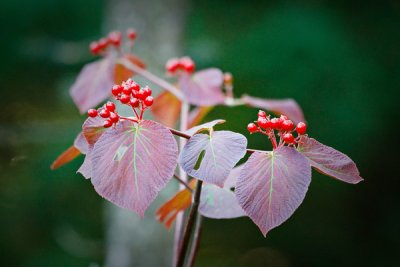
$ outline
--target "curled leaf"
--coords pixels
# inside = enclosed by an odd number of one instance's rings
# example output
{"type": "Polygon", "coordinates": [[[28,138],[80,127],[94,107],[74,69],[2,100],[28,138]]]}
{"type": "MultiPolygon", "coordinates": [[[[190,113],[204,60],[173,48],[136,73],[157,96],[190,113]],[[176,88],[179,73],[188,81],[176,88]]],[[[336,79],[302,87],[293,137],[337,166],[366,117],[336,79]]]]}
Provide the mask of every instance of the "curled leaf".
{"type": "Polygon", "coordinates": [[[296,123],[300,122],[305,120],[303,113],[300,107],[296,101],[292,99],[264,99],[245,95],[241,98],[245,103],[251,106],[258,108],[269,110],[277,114],[281,114],[285,115],[296,123]]]}
{"type": "Polygon", "coordinates": [[[114,58],[110,57],[106,57],[104,58],[88,64],[84,66],[82,70],[78,76],[75,82],[70,89],[70,93],[73,100],[76,105],[81,113],[85,113],[89,109],[94,107],[98,105],[110,96],[112,87],[114,83],[113,80],[113,71],[115,63],[114,58]]]}
{"type": "Polygon", "coordinates": [[[155,98],[154,103],[151,108],[152,113],[157,120],[163,124],[169,127],[174,127],[179,118],[181,109],[181,101],[171,93],[168,91],[164,91],[155,98]]]}
{"type": "Polygon", "coordinates": [[[265,236],[268,231],[278,226],[290,217],[303,201],[311,181],[311,168],[307,159],[293,148],[289,147],[281,147],[271,152],[267,153],[259,152],[254,152],[245,164],[238,179],[235,192],[239,203],[246,213],[254,222],[265,236]]]}
{"type": "MultiPolygon", "coordinates": [[[[178,192],[170,199],[166,202],[157,210],[156,215],[157,220],[164,224],[164,225],[168,230],[172,224],[179,212],[185,210],[191,205],[192,201],[192,193],[186,188],[178,192]]],[[[189,186],[194,190],[196,186],[196,179],[192,179],[189,183],[189,186]]]]}
{"type": "Polygon", "coordinates": [[[192,136],[198,133],[206,130],[210,131],[215,125],[225,123],[225,120],[219,119],[199,125],[193,127],[185,131],[186,134],[192,136]]]}
{"type": "Polygon", "coordinates": [[[230,172],[236,164],[246,153],[247,140],[243,135],[229,131],[215,131],[208,134],[196,134],[192,137],[188,141],[181,152],[179,159],[179,162],[182,168],[191,176],[205,182],[217,185],[222,187],[230,172]],[[199,157],[203,154],[203,158],[199,157]]]}
{"type": "Polygon", "coordinates": [[[298,151],[304,155],[309,161],[312,167],[313,167],[322,173],[336,179],[349,183],[354,184],[358,183],[363,180],[355,163],[346,155],[338,151],[331,147],[325,145],[312,138],[308,138],[307,136],[302,136],[299,142],[298,151]]]}
{"type": "Polygon", "coordinates": [[[201,106],[210,106],[218,104],[224,103],[225,96],[222,90],[223,79],[223,75],[222,71],[216,68],[210,68],[197,72],[192,75],[186,74],[182,74],[179,79],[179,86],[188,102],[194,105],[201,106]]]}
{"type": "Polygon", "coordinates": [[[177,163],[178,149],[175,139],[167,127],[153,121],[145,120],[137,124],[130,121],[123,121],[118,124],[115,129],[109,129],[103,133],[94,145],[90,157],[92,165],[92,174],[91,181],[96,191],[104,198],[119,206],[134,211],[143,218],[144,212],[160,191],[172,177],[177,163]]]}

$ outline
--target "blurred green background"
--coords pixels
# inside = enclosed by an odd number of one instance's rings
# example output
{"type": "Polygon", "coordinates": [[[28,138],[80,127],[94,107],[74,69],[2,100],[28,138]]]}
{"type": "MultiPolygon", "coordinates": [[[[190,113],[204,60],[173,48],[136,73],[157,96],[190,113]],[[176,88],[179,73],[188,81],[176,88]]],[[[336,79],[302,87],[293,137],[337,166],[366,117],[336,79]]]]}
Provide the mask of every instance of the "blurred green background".
{"type": "MultiPolygon", "coordinates": [[[[185,3],[185,15],[181,44],[184,53],[193,56],[199,69],[214,66],[234,73],[236,95],[246,94],[271,98],[294,98],[302,107],[309,125],[309,135],[347,154],[356,162],[365,181],[357,185],[344,184],[314,172],[311,186],[304,202],[292,218],[264,238],[254,224],[247,218],[220,221],[206,219],[197,266],[399,266],[400,212],[397,125],[399,121],[400,57],[400,1],[288,1],[268,2],[198,0],[185,3]]],[[[58,170],[50,171],[49,166],[59,153],[71,144],[83,120],[69,97],[68,90],[82,66],[93,59],[87,50],[88,43],[104,34],[104,23],[111,1],[2,0],[0,4],[1,50],[0,75],[2,98],[0,109],[0,266],[102,266],[106,256],[104,202],[94,191],[90,183],[75,173],[83,157],[58,170]]],[[[218,106],[206,119],[227,118],[226,127],[246,135],[252,148],[269,149],[267,142],[260,136],[246,134],[246,123],[254,119],[256,110],[242,107],[230,109],[218,106]]],[[[140,38],[138,46],[157,47],[160,43],[140,44],[140,38]]],[[[147,29],[142,25],[132,25],[141,33],[147,29]]],[[[180,1],[168,8],[181,9],[180,1]]],[[[151,55],[142,54],[144,60],[151,55]]]]}

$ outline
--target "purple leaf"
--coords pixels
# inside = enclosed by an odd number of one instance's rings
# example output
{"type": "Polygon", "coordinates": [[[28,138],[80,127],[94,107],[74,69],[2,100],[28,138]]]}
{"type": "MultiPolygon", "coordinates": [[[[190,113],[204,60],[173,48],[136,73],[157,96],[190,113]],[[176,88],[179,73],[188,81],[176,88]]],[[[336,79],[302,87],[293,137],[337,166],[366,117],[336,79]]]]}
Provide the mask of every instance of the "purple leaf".
{"type": "Polygon", "coordinates": [[[241,98],[245,103],[251,106],[258,108],[269,110],[280,115],[281,114],[285,115],[294,122],[297,123],[301,121],[305,121],[303,113],[300,107],[296,101],[292,99],[281,99],[283,100],[275,99],[264,99],[245,95],[241,98]]]}
{"type": "Polygon", "coordinates": [[[115,64],[114,58],[110,57],[106,57],[106,58],[95,61],[84,66],[82,70],[77,78],[75,82],[70,89],[70,93],[73,100],[81,113],[85,113],[87,110],[96,106],[105,100],[110,96],[112,86],[114,85],[113,76],[115,64]]]}
{"type": "Polygon", "coordinates": [[[356,165],[348,156],[330,147],[320,143],[314,139],[302,136],[299,142],[298,151],[304,155],[309,161],[312,167],[313,167],[324,174],[339,180],[349,183],[354,184],[358,183],[364,179],[360,175],[356,165]]]}
{"type": "Polygon", "coordinates": [[[81,173],[86,179],[90,179],[92,176],[92,166],[91,157],[91,153],[93,149],[93,147],[90,147],[87,152],[85,156],[85,158],[82,164],[78,170],[77,169],[77,173],[81,173]]]}
{"type": "Polygon", "coordinates": [[[145,211],[150,204],[156,197],[158,193],[172,177],[177,163],[178,150],[176,142],[169,129],[162,125],[153,121],[145,120],[137,124],[127,121],[120,122],[115,129],[111,129],[103,133],[94,146],[90,156],[92,167],[92,176],[91,180],[96,191],[104,198],[119,206],[133,211],[143,217],[145,211]]]}
{"type": "Polygon", "coordinates": [[[241,217],[246,215],[242,208],[240,206],[233,191],[231,191],[231,188],[235,187],[236,181],[243,166],[243,165],[236,167],[231,171],[227,180],[226,180],[223,188],[210,184],[204,184],[202,189],[200,201],[199,212],[204,216],[210,218],[221,219],[225,219],[241,217]]]}
{"type": "Polygon", "coordinates": [[[308,189],[311,179],[311,168],[307,159],[293,148],[287,147],[281,147],[271,152],[266,153],[260,152],[254,152],[245,164],[238,180],[235,192],[239,203],[246,213],[254,222],[265,236],[268,231],[278,226],[289,218],[299,206],[302,202],[308,189]]]}
{"type": "Polygon", "coordinates": [[[92,118],[90,117],[86,119],[82,126],[82,133],[86,140],[89,145],[94,145],[100,137],[100,136],[108,129],[104,128],[103,124],[106,119],[102,118],[98,116],[99,117],[92,118]]]}
{"type": "Polygon", "coordinates": [[[193,127],[185,131],[185,133],[191,136],[205,130],[209,130],[213,128],[215,125],[225,123],[225,120],[219,119],[199,125],[193,127]]]}
{"type": "Polygon", "coordinates": [[[186,74],[182,74],[179,80],[179,85],[188,102],[194,105],[201,106],[210,106],[218,104],[224,103],[225,96],[222,90],[223,79],[223,74],[220,69],[214,68],[210,68],[195,73],[192,75],[186,74]]]}
{"type": "Polygon", "coordinates": [[[204,134],[196,134],[192,137],[188,141],[181,152],[179,162],[182,168],[191,176],[205,182],[217,185],[222,187],[230,172],[236,164],[246,153],[247,140],[243,135],[229,131],[211,131],[210,135],[204,134]]]}
{"type": "Polygon", "coordinates": [[[75,148],[77,148],[82,154],[86,154],[89,148],[89,145],[82,132],[80,132],[76,138],[75,137],[74,144],[75,148]]]}

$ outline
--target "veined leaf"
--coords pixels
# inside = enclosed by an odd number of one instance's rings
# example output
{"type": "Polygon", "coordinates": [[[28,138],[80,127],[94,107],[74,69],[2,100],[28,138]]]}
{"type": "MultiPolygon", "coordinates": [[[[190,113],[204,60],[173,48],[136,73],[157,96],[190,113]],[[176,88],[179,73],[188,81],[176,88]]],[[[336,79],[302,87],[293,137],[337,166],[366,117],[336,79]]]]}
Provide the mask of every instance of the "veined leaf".
{"type": "Polygon", "coordinates": [[[245,95],[242,98],[243,101],[249,105],[254,107],[268,110],[280,115],[281,114],[285,115],[294,122],[297,123],[301,121],[305,121],[303,113],[300,107],[296,101],[292,99],[264,99],[245,95]]]}
{"type": "Polygon", "coordinates": [[[162,125],[153,121],[145,120],[138,124],[128,121],[120,122],[115,129],[111,129],[103,133],[94,145],[90,157],[92,165],[92,176],[91,180],[96,191],[104,198],[121,207],[134,211],[142,217],[144,216],[144,212],[160,191],[172,177],[177,163],[178,150],[176,142],[169,129],[162,125]]]}
{"type": "Polygon", "coordinates": [[[73,100],[81,113],[85,113],[89,109],[95,107],[109,97],[111,93],[111,89],[114,83],[113,80],[113,71],[115,63],[115,59],[111,57],[107,57],[85,65],[77,78],[75,82],[70,89],[70,93],[73,100]]]}
{"type": "Polygon", "coordinates": [[[311,181],[311,168],[307,159],[293,148],[289,147],[281,147],[269,153],[258,152],[254,152],[245,164],[242,170],[236,186],[236,195],[239,203],[246,213],[254,222],[265,236],[268,231],[278,226],[290,217],[303,201],[311,181]]]}
{"type": "Polygon", "coordinates": [[[214,184],[222,187],[230,172],[236,164],[246,153],[247,140],[243,135],[229,131],[214,131],[209,134],[196,134],[190,138],[182,150],[179,158],[179,162],[181,166],[190,176],[208,183],[214,184]],[[205,151],[204,157],[198,169],[194,169],[200,155],[203,150],[205,151]]]}
{"type": "Polygon", "coordinates": [[[82,133],[86,140],[89,145],[94,145],[103,133],[108,129],[103,126],[105,119],[98,116],[94,118],[88,117],[85,121],[82,126],[82,133]]]}
{"type": "Polygon", "coordinates": [[[224,103],[225,96],[222,90],[223,78],[223,74],[220,69],[214,68],[210,68],[194,73],[193,75],[185,74],[181,75],[179,79],[179,86],[188,102],[194,105],[201,106],[210,106],[218,104],[224,103]]]}
{"type": "Polygon", "coordinates": [[[181,109],[181,101],[168,91],[165,91],[160,94],[154,99],[154,103],[151,108],[152,113],[157,120],[163,124],[169,127],[175,127],[176,123],[179,118],[181,109]]]}
{"type": "Polygon", "coordinates": [[[299,142],[298,151],[304,155],[309,161],[312,167],[324,174],[339,180],[349,183],[354,184],[358,183],[363,180],[355,163],[346,155],[336,150],[331,147],[325,145],[312,138],[309,138],[305,136],[302,136],[299,142]]]}

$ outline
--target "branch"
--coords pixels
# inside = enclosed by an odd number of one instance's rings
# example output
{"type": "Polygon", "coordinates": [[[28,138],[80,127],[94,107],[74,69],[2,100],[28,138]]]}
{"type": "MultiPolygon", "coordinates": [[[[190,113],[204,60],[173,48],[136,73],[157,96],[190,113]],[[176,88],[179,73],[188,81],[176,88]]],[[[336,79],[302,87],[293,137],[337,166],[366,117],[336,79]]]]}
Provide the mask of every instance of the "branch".
{"type": "Polygon", "coordinates": [[[193,202],[187,222],[183,237],[182,242],[180,246],[177,263],[176,267],[183,267],[185,260],[190,240],[191,233],[193,229],[196,219],[199,205],[202,186],[202,181],[198,180],[195,191],[194,196],[193,202]]]}

